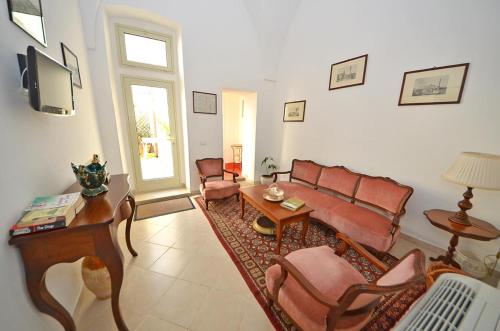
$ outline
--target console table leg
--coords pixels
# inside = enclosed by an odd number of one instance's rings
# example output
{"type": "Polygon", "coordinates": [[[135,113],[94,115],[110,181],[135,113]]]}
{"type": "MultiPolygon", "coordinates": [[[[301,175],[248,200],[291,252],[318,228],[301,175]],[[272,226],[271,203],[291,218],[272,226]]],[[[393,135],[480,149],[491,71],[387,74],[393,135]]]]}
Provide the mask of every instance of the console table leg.
{"type": "Polygon", "coordinates": [[[51,295],[47,289],[45,279],[45,274],[46,270],[41,271],[31,270],[26,270],[26,280],[28,291],[33,302],[39,311],[48,315],[59,321],[66,331],[76,331],[76,326],[71,316],[59,302],[51,295]]]}
{"type": "MultiPolygon", "coordinates": [[[[125,323],[122,316],[119,305],[119,297],[121,288],[123,281],[124,270],[123,259],[120,248],[116,245],[116,237],[112,240],[101,240],[98,251],[98,256],[106,266],[110,275],[111,281],[111,302],[113,315],[117,328],[121,331],[128,331],[128,328],[125,323]]],[[[115,237],[117,233],[110,228],[109,233],[110,236],[115,237]]]]}
{"type": "Polygon", "coordinates": [[[126,242],[128,249],[132,256],[136,257],[138,254],[134,249],[132,246],[130,237],[131,227],[133,221],[135,217],[136,205],[135,200],[130,194],[128,197],[128,201],[130,205],[131,209],[131,213],[126,222],[126,232],[125,230],[126,238],[126,242]]]}

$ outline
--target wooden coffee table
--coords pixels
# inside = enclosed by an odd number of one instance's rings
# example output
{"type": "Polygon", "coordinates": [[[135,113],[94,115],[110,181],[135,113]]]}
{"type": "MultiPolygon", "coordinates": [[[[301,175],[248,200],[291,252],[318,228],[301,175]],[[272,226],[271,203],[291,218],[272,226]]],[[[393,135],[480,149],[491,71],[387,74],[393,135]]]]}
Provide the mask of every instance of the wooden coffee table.
{"type": "Polygon", "coordinates": [[[275,251],[278,255],[280,252],[283,230],[286,225],[297,223],[302,223],[302,242],[305,246],[305,238],[308,230],[310,213],[314,210],[306,205],[294,212],[281,207],[279,202],[272,202],[268,201],[263,198],[264,191],[267,187],[267,185],[257,185],[238,189],[240,190],[241,196],[241,218],[244,218],[244,213],[245,203],[247,202],[271,220],[276,226],[276,235],[277,245],[275,251]]]}

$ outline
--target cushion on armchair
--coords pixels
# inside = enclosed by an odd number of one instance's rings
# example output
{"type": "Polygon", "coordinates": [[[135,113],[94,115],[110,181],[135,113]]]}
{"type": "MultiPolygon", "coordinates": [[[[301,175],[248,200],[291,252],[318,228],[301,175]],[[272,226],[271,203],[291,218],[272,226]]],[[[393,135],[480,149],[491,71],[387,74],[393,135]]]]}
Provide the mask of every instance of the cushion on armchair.
{"type": "Polygon", "coordinates": [[[216,200],[226,198],[233,195],[238,194],[240,186],[240,183],[235,183],[232,181],[221,180],[217,181],[206,181],[204,189],[202,184],[200,184],[200,191],[205,200],[216,200]]]}
{"type": "MultiPolygon", "coordinates": [[[[345,260],[335,254],[333,249],[327,246],[322,246],[297,250],[287,255],[286,259],[297,268],[302,275],[321,293],[332,301],[337,301],[349,286],[357,284],[368,284],[367,280],[345,260]]],[[[328,312],[328,307],[318,302],[289,274],[279,292],[278,303],[287,313],[303,330],[320,331],[326,330],[326,321],[325,317],[328,312]]],[[[367,322],[370,317],[370,313],[365,315],[346,317],[336,324],[336,330],[343,330],[351,328],[358,329],[367,322]]],[[[281,266],[274,265],[266,270],[266,281],[268,292],[273,293],[276,282],[281,275],[281,266]]],[[[373,300],[374,296],[365,296],[360,300],[355,300],[350,308],[356,308],[364,305],[373,300]]]]}

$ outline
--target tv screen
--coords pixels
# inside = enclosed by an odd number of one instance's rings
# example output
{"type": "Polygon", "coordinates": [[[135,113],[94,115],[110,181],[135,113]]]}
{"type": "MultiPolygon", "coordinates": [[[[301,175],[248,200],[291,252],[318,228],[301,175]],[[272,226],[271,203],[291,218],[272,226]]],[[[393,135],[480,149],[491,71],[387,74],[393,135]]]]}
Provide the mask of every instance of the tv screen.
{"type": "Polygon", "coordinates": [[[74,115],[73,89],[72,82],[72,71],[47,55],[30,45],[27,50],[28,85],[30,104],[35,110],[42,112],[60,115],[74,115]]]}

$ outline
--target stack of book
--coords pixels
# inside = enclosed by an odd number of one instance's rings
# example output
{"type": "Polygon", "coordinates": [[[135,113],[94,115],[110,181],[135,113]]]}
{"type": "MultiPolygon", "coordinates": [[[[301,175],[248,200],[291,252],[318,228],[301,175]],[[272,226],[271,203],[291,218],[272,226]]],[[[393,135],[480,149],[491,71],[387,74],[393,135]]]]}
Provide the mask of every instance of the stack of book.
{"type": "Polygon", "coordinates": [[[56,229],[66,227],[70,224],[80,210],[85,206],[85,202],[80,193],[73,193],[64,195],[36,197],[32,202],[25,210],[24,214],[18,222],[10,228],[10,235],[14,236],[56,229]]]}
{"type": "Polygon", "coordinates": [[[293,197],[286,200],[279,205],[282,206],[282,207],[292,211],[295,211],[299,209],[305,205],[305,202],[297,198],[295,198],[293,197]]]}

